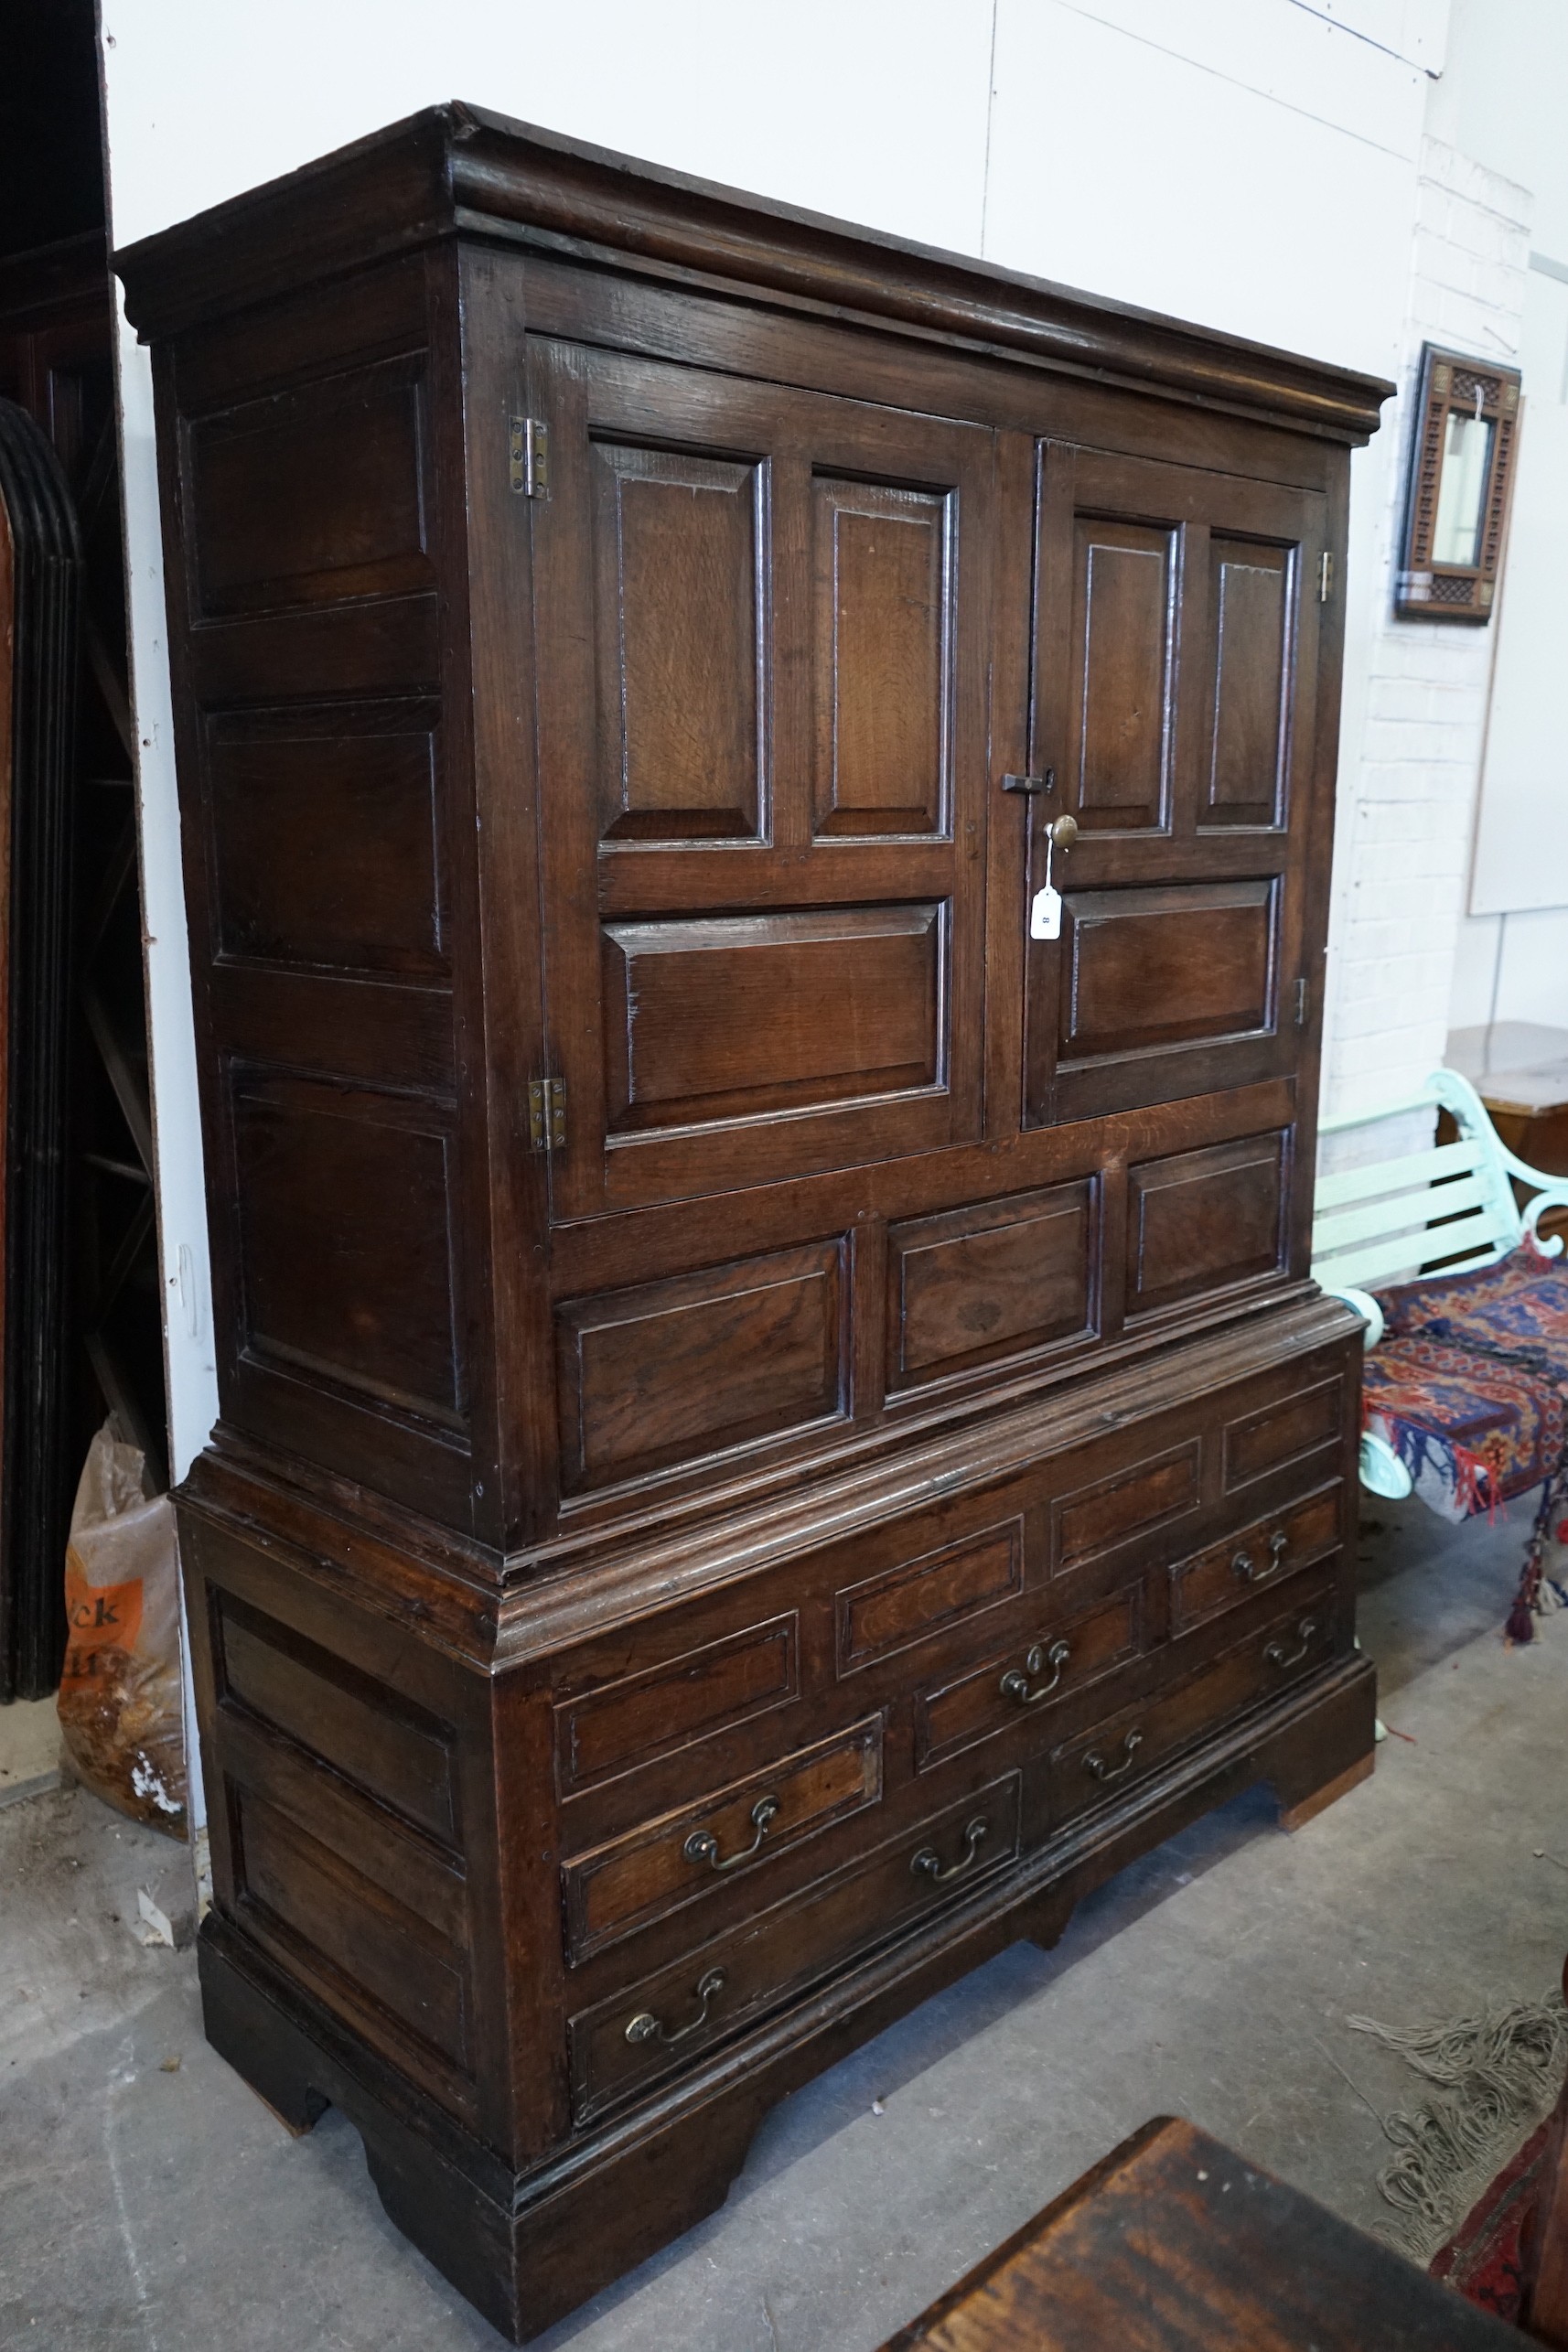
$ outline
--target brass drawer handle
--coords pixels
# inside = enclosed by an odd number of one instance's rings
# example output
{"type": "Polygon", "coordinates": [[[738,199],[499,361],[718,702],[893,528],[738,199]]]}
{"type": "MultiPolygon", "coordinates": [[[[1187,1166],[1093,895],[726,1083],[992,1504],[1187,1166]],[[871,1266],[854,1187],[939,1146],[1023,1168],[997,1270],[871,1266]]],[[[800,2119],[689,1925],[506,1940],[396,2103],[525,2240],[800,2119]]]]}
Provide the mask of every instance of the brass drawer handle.
{"type": "MultiPolygon", "coordinates": [[[[1264,1574],[1273,1573],[1281,1564],[1288,1548],[1289,1539],[1285,1530],[1278,1530],[1269,1539],[1270,1562],[1264,1574]]],[[[1234,1555],[1231,1565],[1234,1572],[1243,1582],[1253,1582],[1261,1573],[1251,1552],[1244,1549],[1234,1555]]]]}
{"type": "Polygon", "coordinates": [[[749,1818],[756,1832],[751,1844],[725,1860],[721,1860],[718,1841],[709,1831],[693,1831],[687,1839],[682,1851],[686,1860],[695,1864],[706,1863],[714,1872],[721,1874],[735,1868],[748,1860],[759,1851],[770,1825],[781,1809],[781,1801],[774,1795],[766,1795],[758,1799],[752,1809],[749,1818]]]}
{"type": "Polygon", "coordinates": [[[1014,1669],[1003,1676],[1000,1685],[1002,1694],[1023,1705],[1034,1704],[1057,1688],[1070,1657],[1069,1645],[1064,1640],[1058,1639],[1046,1653],[1037,1643],[1027,1651],[1023,1670],[1014,1669]],[[1046,1664],[1053,1669],[1049,1681],[1031,1688],[1030,1678],[1038,1675],[1046,1664]]]}
{"type": "Polygon", "coordinates": [[[1285,1670],[1305,1659],[1318,1627],[1316,1619],[1303,1618],[1296,1630],[1299,1646],[1294,1652],[1287,1652],[1282,1641],[1270,1642],[1263,1654],[1265,1661],[1279,1670],[1285,1670]]]}
{"type": "Polygon", "coordinates": [[[933,1885],[940,1885],[957,1878],[972,1865],[989,1833],[990,1826],[986,1817],[976,1816],[968,1823],[964,1831],[965,1850],[961,1858],[947,1868],[943,1868],[939,1853],[931,1847],[923,1847],[912,1857],[910,1868],[915,1874],[927,1876],[933,1885]]]}
{"type": "Polygon", "coordinates": [[[695,1995],[701,2004],[698,2015],[687,2025],[671,2033],[660,2019],[646,2011],[633,2017],[625,2029],[625,2040],[635,2045],[656,2042],[668,2047],[675,2046],[703,2030],[709,2019],[709,2011],[726,1983],[726,1972],[716,1967],[705,1972],[695,1986],[695,1995]]]}
{"type": "Polygon", "coordinates": [[[1084,1768],[1101,1782],[1109,1782],[1121,1777],[1130,1768],[1136,1750],[1143,1743],[1144,1736],[1141,1729],[1135,1728],[1123,1736],[1122,1762],[1114,1766],[1109,1765],[1100,1751],[1090,1751],[1083,1759],[1084,1768]]]}

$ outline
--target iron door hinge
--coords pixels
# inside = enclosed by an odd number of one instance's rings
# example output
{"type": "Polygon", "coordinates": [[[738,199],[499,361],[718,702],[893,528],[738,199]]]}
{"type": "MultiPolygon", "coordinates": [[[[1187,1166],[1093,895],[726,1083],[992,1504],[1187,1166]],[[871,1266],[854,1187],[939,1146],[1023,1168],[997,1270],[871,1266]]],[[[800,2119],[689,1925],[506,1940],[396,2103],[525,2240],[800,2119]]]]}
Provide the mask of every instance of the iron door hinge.
{"type": "Polygon", "coordinates": [[[1331,551],[1325,550],[1320,555],[1317,582],[1317,597],[1320,604],[1326,604],[1332,596],[1334,575],[1334,559],[1331,551]]]}
{"type": "Polygon", "coordinates": [[[564,1147],[566,1141],[564,1081],[559,1079],[530,1081],[528,1091],[530,1148],[535,1152],[552,1152],[564,1147]]]}
{"type": "Polygon", "coordinates": [[[1310,993],[1308,980],[1304,976],[1297,979],[1295,989],[1295,1024],[1298,1028],[1305,1027],[1308,1019],[1310,993]]]}
{"type": "Polygon", "coordinates": [[[543,423],[529,417],[514,416],[510,419],[510,481],[512,493],[533,498],[547,497],[549,489],[549,446],[547,427],[543,423]]]}

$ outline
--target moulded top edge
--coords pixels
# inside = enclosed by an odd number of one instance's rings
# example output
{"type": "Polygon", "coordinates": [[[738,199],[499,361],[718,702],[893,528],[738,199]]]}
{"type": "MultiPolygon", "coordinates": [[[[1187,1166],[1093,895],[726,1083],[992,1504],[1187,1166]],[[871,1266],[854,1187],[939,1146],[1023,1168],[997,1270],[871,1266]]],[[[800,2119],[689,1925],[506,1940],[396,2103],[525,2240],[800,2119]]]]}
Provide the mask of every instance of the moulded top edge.
{"type": "Polygon", "coordinates": [[[150,341],[367,262],[494,222],[579,242],[630,269],[690,270],[736,286],[980,345],[1246,412],[1340,440],[1362,442],[1375,430],[1391,383],[662,168],[465,103],[435,107],[117,253],[132,323],[150,341]]]}

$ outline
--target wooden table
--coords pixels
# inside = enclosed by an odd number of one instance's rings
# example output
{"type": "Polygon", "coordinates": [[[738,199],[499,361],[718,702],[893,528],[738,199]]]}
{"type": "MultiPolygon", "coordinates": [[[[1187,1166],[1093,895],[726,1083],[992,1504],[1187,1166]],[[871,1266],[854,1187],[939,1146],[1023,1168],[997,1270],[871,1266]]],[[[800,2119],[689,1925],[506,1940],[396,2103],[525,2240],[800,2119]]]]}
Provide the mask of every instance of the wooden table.
{"type": "MultiPolygon", "coordinates": [[[[1452,1032],[1447,1042],[1447,1062],[1474,1084],[1503,1144],[1531,1165],[1552,1175],[1568,1175],[1568,1030],[1530,1023],[1508,1021],[1452,1032]]],[[[1555,1211],[1542,1219],[1542,1238],[1568,1232],[1568,1216],[1555,1211]]]]}
{"type": "Polygon", "coordinates": [[[1164,2118],[1146,2124],[882,2348],[888,2352],[1520,2352],[1526,2340],[1374,2240],[1181,2120],[1164,2118]]]}

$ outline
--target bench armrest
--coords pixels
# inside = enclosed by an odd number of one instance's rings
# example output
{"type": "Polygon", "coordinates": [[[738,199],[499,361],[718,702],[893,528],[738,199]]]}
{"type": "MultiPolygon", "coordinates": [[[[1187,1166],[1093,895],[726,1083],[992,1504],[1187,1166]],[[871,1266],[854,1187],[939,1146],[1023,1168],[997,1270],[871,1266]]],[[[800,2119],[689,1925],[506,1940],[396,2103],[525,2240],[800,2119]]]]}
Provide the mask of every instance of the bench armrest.
{"type": "Polygon", "coordinates": [[[1369,1431],[1362,1434],[1359,1445],[1359,1470],[1360,1483],[1368,1491],[1386,1499],[1400,1500],[1408,1498],[1413,1490],[1413,1482],[1408,1469],[1384,1439],[1369,1431]]]}
{"type": "Polygon", "coordinates": [[[1540,1188],[1523,1212],[1523,1230],[1545,1254],[1555,1257],[1563,1254],[1563,1241],[1560,1235],[1543,1242],[1540,1240],[1537,1229],[1540,1217],[1545,1211],[1555,1208],[1568,1208],[1568,1179],[1549,1177],[1506,1155],[1512,1173],[1540,1188]]]}
{"type": "Polygon", "coordinates": [[[1324,1288],[1326,1295],[1339,1298],[1362,1318],[1367,1326],[1363,1342],[1364,1349],[1369,1350],[1378,1345],[1384,1335],[1384,1318],[1380,1308],[1371,1294],[1353,1286],[1333,1286],[1325,1284],[1324,1288]]]}

